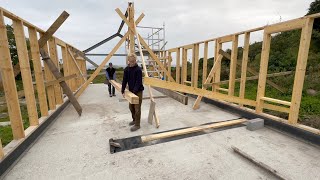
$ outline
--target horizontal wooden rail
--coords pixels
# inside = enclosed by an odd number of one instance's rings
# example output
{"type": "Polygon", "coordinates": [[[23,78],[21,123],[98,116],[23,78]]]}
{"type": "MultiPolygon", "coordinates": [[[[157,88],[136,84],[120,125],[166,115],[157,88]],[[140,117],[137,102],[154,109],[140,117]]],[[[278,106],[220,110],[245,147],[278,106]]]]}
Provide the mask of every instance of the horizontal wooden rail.
{"type": "Polygon", "coordinates": [[[272,98],[266,97],[262,97],[261,100],[272,102],[284,105],[291,106],[291,102],[280,100],[272,98]]]}
{"type": "Polygon", "coordinates": [[[229,92],[229,89],[223,88],[218,88],[218,90],[226,92],[229,92]]]}
{"type": "Polygon", "coordinates": [[[47,87],[61,82],[62,81],[66,81],[70,79],[76,78],[78,76],[75,74],[73,74],[71,75],[57,79],[58,80],[55,80],[45,83],[46,88],[47,87]]]}
{"type": "Polygon", "coordinates": [[[168,89],[175,91],[183,92],[200,96],[206,97],[210,99],[214,99],[223,100],[230,102],[243,104],[252,106],[256,106],[256,101],[241,98],[233,96],[228,96],[228,95],[210,91],[203,89],[198,88],[184,85],[173,82],[170,82],[157,79],[153,78],[149,78],[145,77],[144,82],[145,84],[157,87],[168,89]]]}

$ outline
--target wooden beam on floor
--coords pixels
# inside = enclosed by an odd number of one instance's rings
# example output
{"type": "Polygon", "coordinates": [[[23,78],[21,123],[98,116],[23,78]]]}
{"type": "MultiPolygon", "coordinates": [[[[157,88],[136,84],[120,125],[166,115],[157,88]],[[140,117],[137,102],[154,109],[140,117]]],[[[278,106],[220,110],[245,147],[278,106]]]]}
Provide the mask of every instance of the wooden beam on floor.
{"type": "Polygon", "coordinates": [[[141,136],[141,140],[143,144],[144,143],[156,140],[172,137],[188,134],[203,131],[209,129],[219,128],[229,126],[240,124],[241,124],[247,121],[246,119],[236,119],[238,120],[233,120],[221,122],[214,123],[212,124],[199,126],[188,128],[177,130],[172,131],[149,135],[141,136]]]}
{"type": "Polygon", "coordinates": [[[282,180],[286,180],[289,178],[282,176],[284,175],[282,175],[276,170],[264,163],[258,160],[252,156],[243,151],[238,148],[234,146],[232,146],[233,151],[245,158],[261,168],[267,171],[272,174],[278,178],[282,180]]]}
{"type": "MultiPolygon", "coordinates": [[[[139,104],[139,97],[133,93],[126,89],[125,90],[125,99],[131,104],[139,104]]],[[[109,82],[115,87],[115,89],[121,93],[121,91],[122,85],[114,80],[110,80],[109,82]]]]}

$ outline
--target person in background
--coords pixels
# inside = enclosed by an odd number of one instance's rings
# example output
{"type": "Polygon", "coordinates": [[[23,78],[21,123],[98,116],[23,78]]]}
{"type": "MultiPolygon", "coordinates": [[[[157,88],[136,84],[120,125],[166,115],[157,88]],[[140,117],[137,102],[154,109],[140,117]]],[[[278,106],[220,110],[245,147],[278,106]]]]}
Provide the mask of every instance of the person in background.
{"type": "Polygon", "coordinates": [[[112,64],[110,61],[109,66],[106,70],[106,77],[108,81],[108,87],[109,95],[110,97],[115,96],[115,88],[110,82],[110,80],[116,80],[116,69],[112,67],[114,66],[112,64]],[[111,93],[111,89],[112,87],[112,91],[111,93]]]}
{"type": "Polygon", "coordinates": [[[129,54],[128,57],[128,66],[124,69],[124,73],[121,92],[124,98],[125,96],[125,89],[128,83],[129,89],[129,91],[133,93],[139,97],[139,104],[130,104],[129,102],[129,108],[131,112],[132,117],[132,121],[128,124],[132,126],[130,129],[131,131],[135,131],[139,129],[140,129],[141,111],[142,97],[144,88],[142,82],[142,70],[138,65],[136,61],[137,61],[137,56],[134,54],[129,54]]]}

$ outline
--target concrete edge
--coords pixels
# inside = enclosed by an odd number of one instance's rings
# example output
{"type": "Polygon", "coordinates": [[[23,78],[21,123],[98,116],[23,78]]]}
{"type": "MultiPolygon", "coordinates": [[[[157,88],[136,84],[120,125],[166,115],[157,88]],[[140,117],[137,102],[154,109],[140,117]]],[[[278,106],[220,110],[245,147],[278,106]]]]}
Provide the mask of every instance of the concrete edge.
{"type": "Polygon", "coordinates": [[[172,98],[181,103],[185,105],[188,105],[188,96],[178,92],[170,90],[157,87],[150,86],[154,89],[172,98]]]}
{"type": "Polygon", "coordinates": [[[36,141],[52,122],[54,122],[61,112],[66,108],[70,101],[67,99],[64,103],[59,106],[52,114],[48,116],[46,120],[45,120],[31,133],[24,138],[15,148],[0,161],[0,179],[4,177],[3,176],[6,172],[6,171],[10,169],[12,165],[14,165],[18,159],[22,157],[23,153],[30,147],[32,146],[35,141],[36,141]]]}
{"type": "MultiPolygon", "coordinates": [[[[286,124],[258,114],[242,109],[238,107],[232,106],[226,103],[225,103],[215,100],[210,99],[203,97],[202,100],[203,102],[214,105],[227,111],[238,114],[242,117],[250,120],[251,119],[259,118],[264,119],[264,123],[265,125],[277,130],[284,132],[292,136],[310,143],[320,146],[320,135],[315,134],[311,132],[286,124]]],[[[197,98],[197,96],[196,95],[188,94],[188,96],[195,98],[197,98]]]]}

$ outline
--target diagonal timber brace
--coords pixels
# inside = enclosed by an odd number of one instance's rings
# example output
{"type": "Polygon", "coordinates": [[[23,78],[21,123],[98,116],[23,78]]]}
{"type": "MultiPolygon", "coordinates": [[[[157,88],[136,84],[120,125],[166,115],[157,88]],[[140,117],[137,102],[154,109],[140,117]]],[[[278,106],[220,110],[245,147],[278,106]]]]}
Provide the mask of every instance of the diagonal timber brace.
{"type": "MultiPolygon", "coordinates": [[[[49,28],[44,35],[40,38],[38,42],[40,49],[40,53],[43,61],[48,65],[49,69],[52,73],[56,79],[63,79],[63,75],[59,72],[59,70],[46,52],[43,47],[56,31],[68,17],[69,15],[68,13],[64,11],[58,18],[49,28]]],[[[59,83],[65,93],[76,110],[80,117],[82,112],[82,108],[73,94],[73,93],[64,80],[59,83]]]]}

